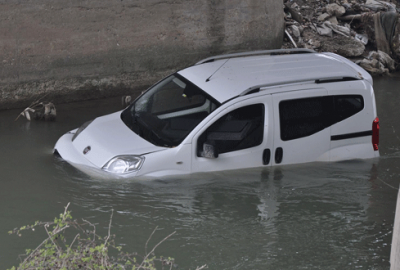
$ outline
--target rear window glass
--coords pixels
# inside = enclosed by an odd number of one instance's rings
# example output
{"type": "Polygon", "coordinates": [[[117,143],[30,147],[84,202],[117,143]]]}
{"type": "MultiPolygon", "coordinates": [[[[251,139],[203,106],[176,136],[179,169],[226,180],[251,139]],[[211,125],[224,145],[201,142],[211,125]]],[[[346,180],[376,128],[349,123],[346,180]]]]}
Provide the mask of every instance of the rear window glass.
{"type": "Polygon", "coordinates": [[[357,113],[363,109],[364,107],[364,101],[361,95],[355,95],[353,96],[334,96],[336,121],[334,122],[339,122],[357,113]]]}

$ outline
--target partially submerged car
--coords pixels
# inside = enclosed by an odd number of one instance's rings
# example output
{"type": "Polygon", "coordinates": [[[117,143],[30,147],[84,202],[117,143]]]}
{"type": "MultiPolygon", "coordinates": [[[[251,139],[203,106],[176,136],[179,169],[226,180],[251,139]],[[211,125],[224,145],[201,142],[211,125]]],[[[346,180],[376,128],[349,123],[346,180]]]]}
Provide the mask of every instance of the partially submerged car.
{"type": "Polygon", "coordinates": [[[123,111],[97,118],[62,136],[55,145],[54,152],[73,165],[87,172],[103,172],[110,175],[125,177],[145,176],[157,176],[269,166],[321,161],[325,162],[379,157],[379,120],[377,116],[372,78],[365,70],[347,59],[332,53],[319,53],[305,49],[260,51],[222,55],[205,59],[192,66],[176,72],[152,86],[123,111]]]}

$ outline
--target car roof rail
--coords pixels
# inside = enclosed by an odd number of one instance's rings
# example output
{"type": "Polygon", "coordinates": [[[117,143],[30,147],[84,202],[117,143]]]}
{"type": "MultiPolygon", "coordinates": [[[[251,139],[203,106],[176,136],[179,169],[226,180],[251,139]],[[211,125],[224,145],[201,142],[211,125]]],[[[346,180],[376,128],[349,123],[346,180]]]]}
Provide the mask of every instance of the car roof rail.
{"type": "Polygon", "coordinates": [[[200,61],[195,64],[196,65],[212,62],[216,60],[226,59],[238,57],[252,56],[259,55],[275,55],[294,54],[315,53],[316,53],[316,51],[309,49],[295,48],[297,49],[283,49],[267,50],[263,50],[247,52],[235,53],[222,55],[214,56],[204,59],[200,61]]]}
{"type": "Polygon", "coordinates": [[[239,95],[237,96],[244,96],[250,94],[259,92],[262,88],[270,87],[280,85],[285,85],[289,84],[298,83],[313,82],[317,84],[326,83],[339,82],[352,81],[361,80],[364,78],[353,76],[355,77],[349,76],[345,77],[337,77],[317,78],[319,79],[313,78],[306,78],[303,80],[289,80],[284,82],[270,83],[261,85],[257,85],[249,88],[245,90],[239,95]]]}

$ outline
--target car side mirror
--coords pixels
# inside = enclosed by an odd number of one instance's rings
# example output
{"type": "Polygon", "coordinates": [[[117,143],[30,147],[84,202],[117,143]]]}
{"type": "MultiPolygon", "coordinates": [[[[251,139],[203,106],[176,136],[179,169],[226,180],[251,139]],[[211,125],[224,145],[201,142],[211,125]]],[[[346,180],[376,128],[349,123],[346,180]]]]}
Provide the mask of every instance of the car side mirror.
{"type": "Polygon", "coordinates": [[[218,156],[219,154],[217,149],[214,144],[213,144],[206,142],[203,145],[203,151],[201,155],[202,157],[207,158],[213,159],[218,158],[218,156]]]}

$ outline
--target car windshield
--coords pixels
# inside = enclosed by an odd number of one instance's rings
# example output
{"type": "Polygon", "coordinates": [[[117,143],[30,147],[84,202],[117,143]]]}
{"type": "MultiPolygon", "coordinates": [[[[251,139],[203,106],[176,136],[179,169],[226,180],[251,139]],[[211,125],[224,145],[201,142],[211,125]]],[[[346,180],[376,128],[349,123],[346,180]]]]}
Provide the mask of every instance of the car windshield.
{"type": "Polygon", "coordinates": [[[205,118],[221,104],[211,98],[203,91],[192,83],[178,74],[173,74],[152,87],[141,96],[131,105],[122,112],[121,117],[122,121],[133,131],[144,139],[158,146],[173,147],[179,145],[188,134],[205,118]]]}

